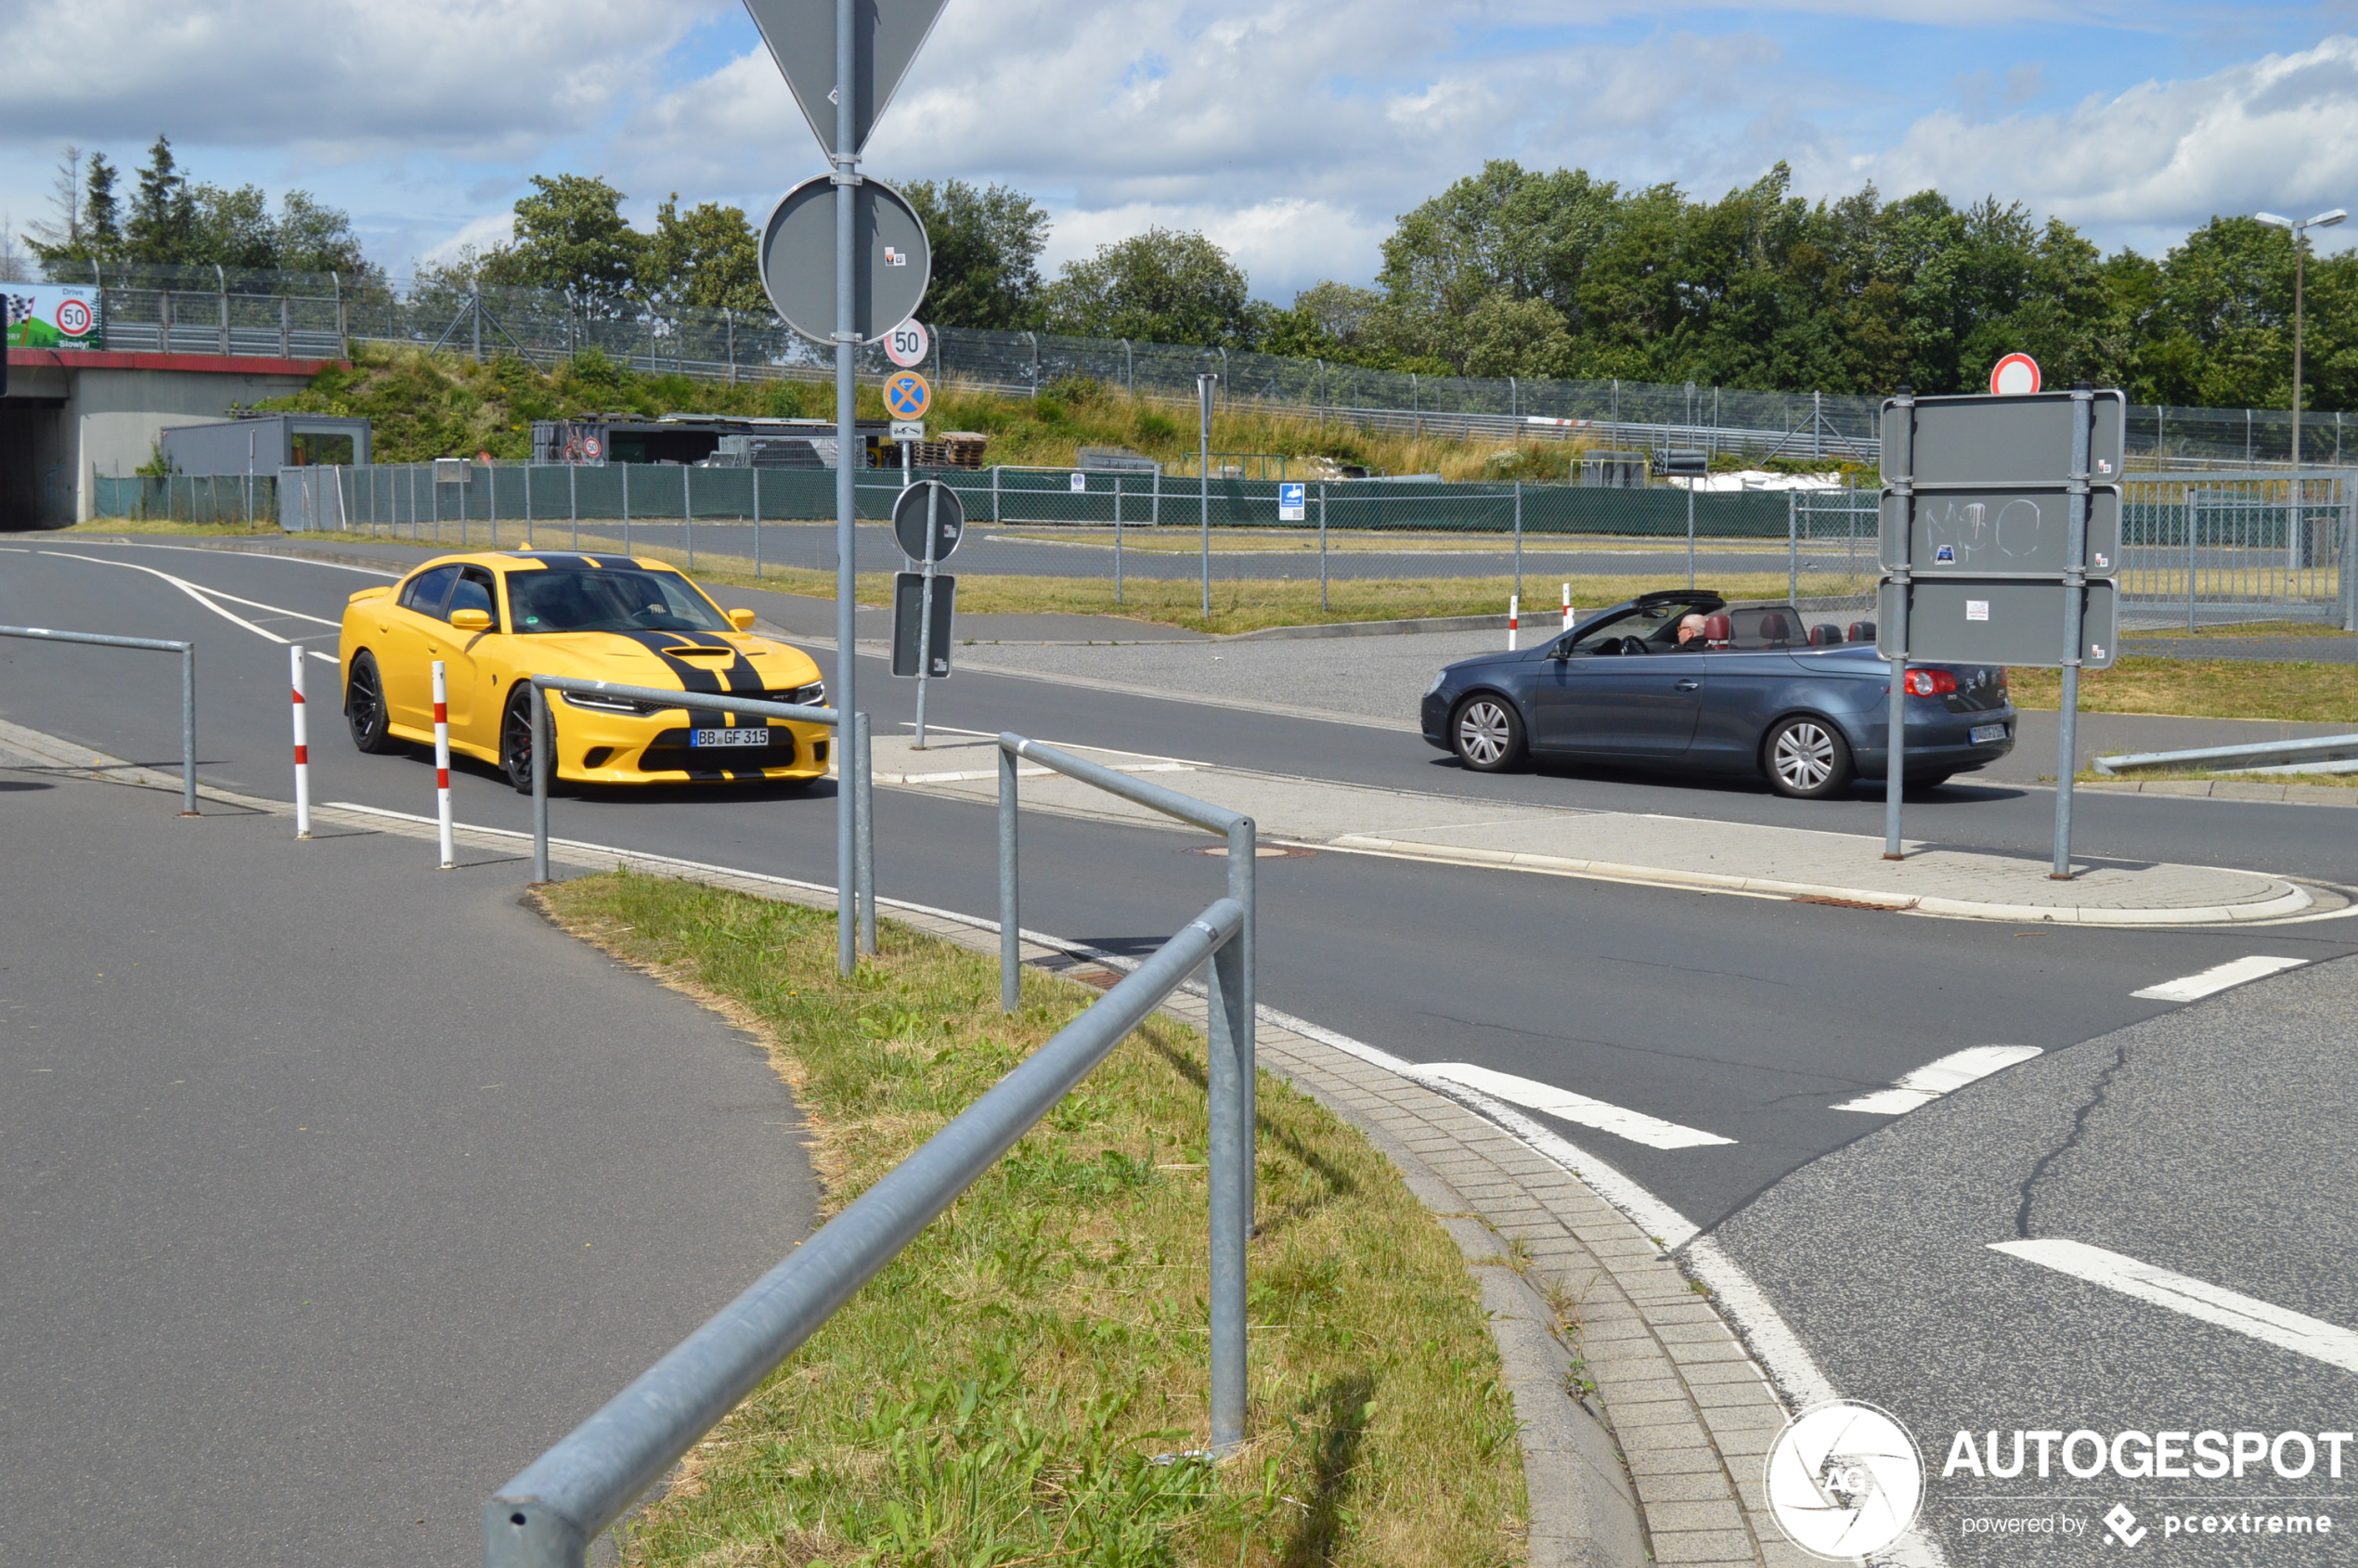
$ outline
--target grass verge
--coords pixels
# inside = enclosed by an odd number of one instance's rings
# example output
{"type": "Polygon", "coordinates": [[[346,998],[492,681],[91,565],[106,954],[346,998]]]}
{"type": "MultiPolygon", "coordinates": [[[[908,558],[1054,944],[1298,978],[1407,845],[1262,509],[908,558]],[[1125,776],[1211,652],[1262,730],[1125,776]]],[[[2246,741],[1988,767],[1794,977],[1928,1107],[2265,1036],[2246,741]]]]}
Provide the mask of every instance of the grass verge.
{"type": "MultiPolygon", "coordinates": [[[[2269,662],[2128,656],[2109,669],[2082,675],[2080,710],[2088,712],[2227,718],[2326,723],[2358,722],[2358,666],[2315,662],[2269,662]]],[[[2014,702],[2021,708],[2054,709],[2060,705],[2060,672],[2054,669],[2016,667],[2008,672],[2014,702]]]]}
{"type": "MultiPolygon", "coordinates": [[[[1456,1247],[1367,1142],[1313,1101],[1265,1077],[1261,1081],[1257,1221],[1251,1265],[1251,1432],[1246,1453],[1222,1467],[1151,1459],[1206,1445],[1204,1052],[1199,1035],[1159,1018],[1141,1029],[690,1456],[681,1481],[632,1524],[624,1557],[637,1566],[1084,1564],[1098,1568],[1304,1568],[1310,1564],[1466,1568],[1519,1562],[1524,1506],[1517,1431],[1482,1311],[1456,1247]]],[[[569,929],[720,1008],[764,1038],[815,1130],[832,1213],[913,1150],[1092,999],[1080,985],[1027,973],[1022,1008],[1000,1017],[994,961],[886,922],[883,955],[837,978],[833,914],[667,879],[619,874],[548,888],[545,906],[569,929]]]]}

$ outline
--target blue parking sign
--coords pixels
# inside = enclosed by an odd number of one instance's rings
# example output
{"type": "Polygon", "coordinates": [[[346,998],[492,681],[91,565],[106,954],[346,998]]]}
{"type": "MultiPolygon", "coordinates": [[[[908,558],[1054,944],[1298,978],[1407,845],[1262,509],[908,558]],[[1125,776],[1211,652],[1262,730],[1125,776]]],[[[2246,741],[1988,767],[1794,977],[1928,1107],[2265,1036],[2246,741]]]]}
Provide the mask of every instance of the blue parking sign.
{"type": "Polygon", "coordinates": [[[1278,517],[1280,522],[1301,522],[1306,520],[1306,484],[1299,482],[1281,482],[1278,486],[1278,517]]]}

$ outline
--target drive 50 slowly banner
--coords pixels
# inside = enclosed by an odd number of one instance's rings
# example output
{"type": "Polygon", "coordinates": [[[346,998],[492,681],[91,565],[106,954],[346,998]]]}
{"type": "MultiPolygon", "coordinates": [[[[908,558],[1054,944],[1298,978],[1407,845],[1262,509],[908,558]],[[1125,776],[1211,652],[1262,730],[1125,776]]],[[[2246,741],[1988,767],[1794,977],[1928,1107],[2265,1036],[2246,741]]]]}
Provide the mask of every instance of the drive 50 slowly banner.
{"type": "Polygon", "coordinates": [[[32,348],[96,348],[102,345],[98,290],[95,285],[0,284],[0,298],[5,298],[6,342],[11,346],[32,348]]]}

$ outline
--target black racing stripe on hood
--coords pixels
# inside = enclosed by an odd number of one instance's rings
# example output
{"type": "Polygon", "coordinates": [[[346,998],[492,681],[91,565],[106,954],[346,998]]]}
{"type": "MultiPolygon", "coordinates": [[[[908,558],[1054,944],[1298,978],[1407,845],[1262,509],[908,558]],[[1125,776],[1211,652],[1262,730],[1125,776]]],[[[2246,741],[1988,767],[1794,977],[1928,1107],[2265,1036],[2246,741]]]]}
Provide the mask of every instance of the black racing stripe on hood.
{"type": "Polygon", "coordinates": [[[680,683],[682,691],[703,693],[732,693],[757,696],[765,689],[760,676],[740,650],[724,639],[710,633],[633,630],[610,633],[630,639],[660,658],[680,683]],[[732,654],[731,661],[725,667],[679,658],[667,652],[667,647],[682,644],[724,649],[732,654]]]}

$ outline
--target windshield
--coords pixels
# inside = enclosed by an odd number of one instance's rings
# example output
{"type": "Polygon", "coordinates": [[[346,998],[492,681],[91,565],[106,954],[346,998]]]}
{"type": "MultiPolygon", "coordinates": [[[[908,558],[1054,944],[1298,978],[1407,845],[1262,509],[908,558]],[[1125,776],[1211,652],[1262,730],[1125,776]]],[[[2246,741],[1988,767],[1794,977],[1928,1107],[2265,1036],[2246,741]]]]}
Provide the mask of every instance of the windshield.
{"type": "Polygon", "coordinates": [[[553,567],[509,573],[507,578],[514,626],[522,633],[596,631],[686,630],[727,633],[732,628],[685,578],[672,573],[631,569],[553,567]]]}
{"type": "MultiPolygon", "coordinates": [[[[1719,606],[1708,601],[1690,603],[1659,603],[1637,607],[1586,629],[1570,651],[1575,654],[1625,652],[1627,640],[1643,643],[1648,650],[1658,652],[1675,651],[1680,646],[1678,634],[1682,620],[1690,615],[1700,616],[1706,604],[1715,611],[1719,606]]],[[[1699,652],[1703,643],[1699,638],[1693,640],[1693,648],[1699,652]]]]}

